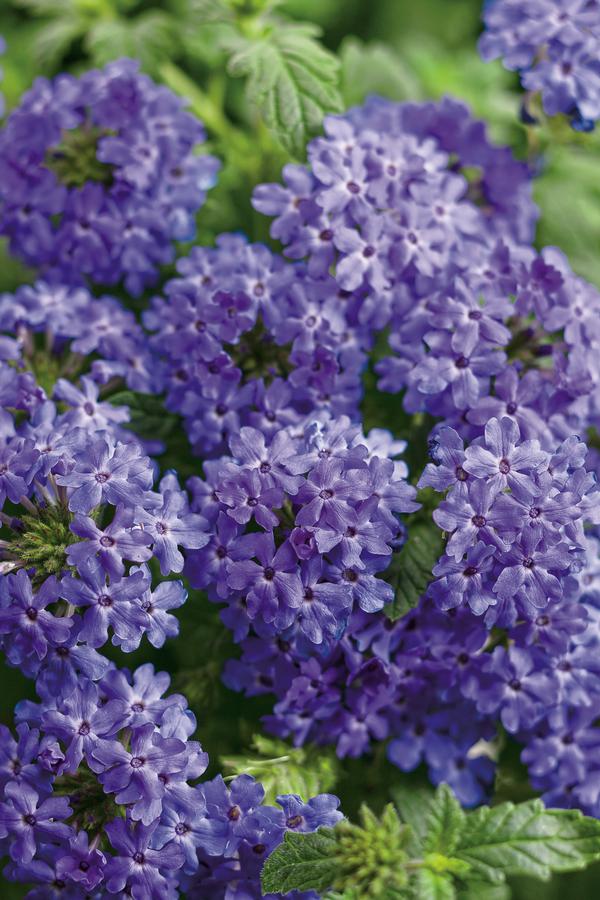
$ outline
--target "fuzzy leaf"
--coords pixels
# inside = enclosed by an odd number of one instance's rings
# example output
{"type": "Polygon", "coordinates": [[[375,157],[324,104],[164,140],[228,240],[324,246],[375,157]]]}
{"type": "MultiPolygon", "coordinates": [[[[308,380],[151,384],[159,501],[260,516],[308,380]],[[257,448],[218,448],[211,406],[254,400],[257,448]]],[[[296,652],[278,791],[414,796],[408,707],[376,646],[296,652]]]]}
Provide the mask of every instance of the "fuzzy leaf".
{"type": "Polygon", "coordinates": [[[580,869],[600,857],[600,821],[583,816],[579,810],[547,809],[538,798],[516,805],[507,802],[495,807],[482,807],[469,815],[454,854],[469,863],[484,880],[503,883],[507,875],[529,875],[547,881],[553,872],[564,872],[580,869]]]}
{"type": "Polygon", "coordinates": [[[415,522],[410,526],[407,541],[395,556],[386,574],[386,580],[391,583],[395,590],[394,600],[385,609],[387,616],[393,621],[397,620],[417,605],[421,597],[432,579],[432,570],[443,551],[444,544],[442,533],[431,519],[415,522]]]}
{"type": "Polygon", "coordinates": [[[308,746],[294,748],[284,742],[257,734],[251,743],[256,754],[252,756],[232,756],[222,759],[223,766],[233,774],[249,774],[261,781],[266,793],[265,802],[272,805],[279,794],[294,793],[307,800],[317,794],[326,792],[332,789],[336,781],[338,765],[336,755],[327,749],[308,746]]]}
{"type": "Polygon", "coordinates": [[[261,882],[263,893],[285,893],[295,890],[301,891],[314,890],[318,892],[324,892],[331,887],[337,876],[337,867],[334,857],[336,842],[333,829],[322,828],[314,833],[297,833],[290,831],[286,832],[284,840],[267,859],[261,872],[261,882]]]}
{"type": "Polygon", "coordinates": [[[323,117],[328,113],[342,111],[342,101],[338,86],[339,60],[316,41],[319,31],[315,25],[279,22],[255,40],[237,39],[232,47],[233,51],[228,67],[231,75],[248,77],[246,89],[248,100],[259,109],[266,123],[283,146],[295,157],[303,157],[307,139],[321,127],[323,117]]]}
{"type": "Polygon", "coordinates": [[[395,805],[403,822],[411,827],[414,839],[418,842],[419,855],[422,854],[427,834],[429,815],[435,799],[434,791],[429,781],[413,773],[409,775],[400,772],[390,792],[395,805]]]}
{"type": "Polygon", "coordinates": [[[454,900],[456,893],[452,878],[449,875],[435,872],[428,869],[422,869],[418,872],[417,881],[417,895],[420,900],[454,900]]]}
{"type": "Polygon", "coordinates": [[[172,53],[176,47],[175,30],[175,21],[171,16],[159,10],[150,10],[130,19],[99,19],[88,32],[86,39],[86,46],[96,65],[103,65],[111,60],[124,56],[138,58],[147,70],[152,71],[156,69],[158,64],[172,53]]]}
{"type": "Polygon", "coordinates": [[[365,43],[354,37],[347,37],[343,42],[339,51],[341,63],[341,89],[344,102],[348,106],[361,103],[372,93],[394,100],[417,100],[420,93],[418,81],[415,76],[405,65],[400,55],[382,43],[365,43]]]}
{"type": "Polygon", "coordinates": [[[448,855],[452,854],[457,845],[466,820],[465,814],[450,788],[445,784],[441,784],[436,791],[434,800],[429,809],[426,824],[426,835],[423,848],[428,852],[441,853],[448,855]]]}

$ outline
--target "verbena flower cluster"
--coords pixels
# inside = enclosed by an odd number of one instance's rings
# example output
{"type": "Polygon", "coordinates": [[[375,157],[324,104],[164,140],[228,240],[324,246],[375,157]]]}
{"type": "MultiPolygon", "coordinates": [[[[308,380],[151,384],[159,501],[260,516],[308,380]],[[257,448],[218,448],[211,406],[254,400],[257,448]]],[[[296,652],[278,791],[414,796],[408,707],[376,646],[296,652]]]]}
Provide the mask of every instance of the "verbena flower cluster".
{"type": "Polygon", "coordinates": [[[564,114],[570,117],[572,127],[581,131],[591,131],[600,115],[600,17],[596,0],[495,0],[485,5],[483,15],[485,30],[479,42],[480,55],[486,61],[501,57],[506,68],[520,73],[522,85],[530,93],[540,92],[544,110],[549,115],[564,114]]]}
{"type": "Polygon", "coordinates": [[[260,897],[259,874],[264,857],[281,842],[286,830],[312,831],[323,825],[333,826],[341,817],[336,797],[320,795],[305,803],[293,793],[277,797],[278,807],[263,805],[264,789],[249,776],[240,775],[227,786],[219,776],[198,786],[197,781],[206,769],[209,759],[198,742],[190,739],[197,724],[182,695],[168,694],[169,677],[146,663],[131,674],[102,659],[103,665],[81,675],[75,684],[60,682],[55,693],[38,703],[21,703],[17,711],[16,737],[3,725],[0,730],[0,842],[11,859],[4,873],[11,879],[37,884],[28,896],[126,896],[154,900],[180,896],[225,897],[229,889],[244,890],[247,897],[260,897]]]}
{"type": "Polygon", "coordinates": [[[406,466],[387,457],[402,448],[387,435],[371,434],[369,440],[347,418],[331,419],[324,415],[278,432],[271,440],[258,430],[246,426],[230,439],[231,457],[205,463],[206,481],[193,478],[188,484],[193,495],[192,507],[211,523],[212,538],[202,550],[188,553],[186,573],[194,587],[208,587],[210,598],[228,604],[222,616],[238,640],[247,636],[250,627],[262,637],[294,634],[309,644],[330,646],[341,638],[353,608],[373,614],[393,598],[392,586],[375,575],[388,567],[394,547],[399,547],[403,534],[398,514],[416,510],[415,488],[405,483],[406,466]]]}
{"type": "Polygon", "coordinates": [[[361,376],[371,335],[360,321],[357,304],[351,297],[341,300],[337,284],[322,270],[318,279],[305,266],[288,264],[263,245],[250,244],[240,235],[220,235],[215,248],[195,247],[188,258],[180,259],[176,265],[181,276],[166,283],[165,297],[155,297],[143,321],[152,334],[149,344],[157,360],[163,362],[163,384],[167,408],[182,415],[193,448],[202,457],[218,455],[227,449],[227,439],[249,425],[271,435],[288,424],[299,424],[308,413],[321,408],[356,418],[361,394],[361,376]]]}
{"type": "Polygon", "coordinates": [[[206,191],[214,184],[219,165],[213,157],[192,152],[205,135],[201,123],[186,111],[182,100],[138,71],[137,61],[120,60],[76,78],[65,73],[50,81],[39,77],[7,120],[0,135],[0,233],[8,235],[12,252],[37,269],[58,271],[63,279],[80,281],[82,275],[102,285],[121,281],[134,294],[156,279],[158,268],[173,259],[173,241],[191,239],[195,232],[195,214],[204,201],[206,191]]]}

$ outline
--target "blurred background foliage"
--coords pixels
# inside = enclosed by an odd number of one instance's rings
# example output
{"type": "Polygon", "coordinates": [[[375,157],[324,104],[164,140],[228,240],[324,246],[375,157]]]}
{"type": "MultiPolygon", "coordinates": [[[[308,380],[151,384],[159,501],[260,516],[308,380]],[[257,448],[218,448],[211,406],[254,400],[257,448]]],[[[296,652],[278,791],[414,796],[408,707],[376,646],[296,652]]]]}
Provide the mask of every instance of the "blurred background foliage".
{"type": "MultiPolygon", "coordinates": [[[[600,285],[600,139],[595,135],[577,135],[560,123],[544,122],[527,128],[518,121],[521,96],[517,78],[498,63],[485,65],[477,57],[476,42],[480,29],[481,0],[280,0],[228,0],[242,15],[247,8],[276,5],[279,16],[315,24],[322,30],[321,43],[340,59],[339,83],[344,107],[359,103],[372,92],[397,100],[434,99],[448,93],[463,99],[487,122],[493,139],[510,145],[517,156],[528,161],[537,174],[533,190],[541,211],[537,243],[559,245],[577,272],[600,285]]],[[[243,80],[229,77],[223,43],[228,26],[219,0],[0,0],[0,33],[8,45],[1,62],[4,74],[1,88],[9,111],[37,76],[51,77],[63,71],[77,73],[123,55],[140,58],[143,70],[185,96],[207,125],[208,141],[201,149],[220,155],[224,163],[219,182],[198,216],[198,241],[210,243],[221,230],[245,231],[252,240],[268,240],[268,221],[251,210],[251,188],[261,181],[278,180],[281,166],[291,158],[246,100],[243,80]]],[[[215,608],[194,592],[181,611],[182,638],[156,651],[146,645],[125,661],[132,668],[147,660],[173,673],[173,688],[185,692],[198,717],[200,739],[211,757],[210,776],[222,766],[242,769],[254,736],[260,731],[260,716],[269,709],[269,700],[248,700],[227,690],[218,679],[223,662],[235,652],[215,608]]],[[[350,816],[366,796],[375,810],[389,800],[390,785],[400,783],[400,773],[386,762],[382,747],[370,761],[350,761],[338,767],[326,753],[316,765],[326,769],[350,816]]],[[[585,900],[600,894],[600,873],[597,866],[579,875],[556,878],[548,885],[522,879],[514,881],[513,896],[520,900],[557,900],[564,897],[585,900]]],[[[529,790],[518,760],[518,748],[507,744],[501,756],[498,780],[499,799],[524,799],[529,790]]],[[[35,697],[31,685],[18,671],[2,670],[0,719],[8,725],[18,700],[35,697]]],[[[11,290],[32,276],[0,248],[0,290],[11,290]]],[[[310,761],[299,755],[290,759],[287,777],[299,777],[310,761]]],[[[0,899],[23,896],[23,889],[1,882],[0,899]]],[[[253,749],[270,753],[258,740],[253,749]]],[[[273,756],[280,756],[280,747],[273,746],[273,756]]],[[[117,650],[114,659],[125,662],[117,650]]]]}

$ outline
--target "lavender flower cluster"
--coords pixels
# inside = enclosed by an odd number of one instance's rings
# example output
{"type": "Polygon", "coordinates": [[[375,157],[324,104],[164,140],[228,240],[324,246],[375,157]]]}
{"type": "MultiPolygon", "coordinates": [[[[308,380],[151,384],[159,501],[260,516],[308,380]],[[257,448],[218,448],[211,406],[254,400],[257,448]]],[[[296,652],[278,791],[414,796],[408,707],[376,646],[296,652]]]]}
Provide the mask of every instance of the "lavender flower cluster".
{"type": "Polygon", "coordinates": [[[103,285],[123,281],[128,291],[138,293],[157,278],[158,267],[173,260],[173,241],[191,239],[195,231],[195,214],[204,201],[207,190],[214,184],[219,165],[212,156],[194,154],[194,147],[205,138],[202,124],[183,109],[183,102],[167,88],[157,85],[140,73],[134,60],[120,60],[76,78],[63,73],[51,82],[39,77],[7,120],[0,135],[0,233],[9,236],[11,251],[30,265],[47,272],[59,272],[61,280],[80,281],[82,276],[103,285]]]}
{"type": "MultiPolygon", "coordinates": [[[[247,897],[260,897],[259,874],[264,857],[281,842],[287,830],[312,831],[323,825],[333,825],[341,818],[336,797],[321,794],[305,804],[296,794],[278,796],[279,808],[263,805],[264,789],[249,776],[241,775],[226,786],[220,776],[199,785],[195,783],[208,766],[208,757],[197,741],[189,740],[197,725],[183,695],[166,695],[170,678],[146,663],[132,674],[103,660],[103,666],[80,677],[74,686],[61,681],[57,692],[38,703],[23,702],[17,710],[17,738],[3,725],[0,730],[0,844],[11,860],[4,873],[11,879],[38,885],[27,895],[32,898],[57,896],[100,898],[117,894],[148,900],[175,898],[183,888],[187,896],[213,898],[228,896],[229,885],[235,891],[244,890],[247,897]]],[[[296,895],[310,900],[313,895],[296,895]]]]}
{"type": "Polygon", "coordinates": [[[209,598],[228,604],[222,616],[238,641],[247,635],[250,627],[262,637],[296,634],[302,644],[331,646],[342,636],[353,607],[373,614],[393,598],[392,586],[375,575],[388,567],[393,551],[403,540],[398,514],[416,510],[415,489],[405,482],[406,466],[389,458],[404,446],[377,432],[366,438],[344,417],[336,420],[323,415],[280,431],[269,441],[257,430],[246,426],[230,440],[231,457],[205,463],[206,480],[189,479],[193,508],[209,522],[213,537],[202,550],[188,552],[186,572],[192,585],[209,589],[209,598]]]}
{"type": "Polygon", "coordinates": [[[195,247],[188,258],[180,259],[176,265],[181,276],[166,283],[165,297],[155,297],[143,321],[152,334],[148,345],[163,365],[163,383],[167,408],[182,415],[192,447],[202,457],[219,455],[227,449],[227,440],[245,425],[260,429],[269,436],[288,424],[298,425],[308,413],[322,408],[356,417],[361,394],[361,376],[371,335],[363,328],[350,304],[341,304],[337,284],[323,272],[315,279],[304,266],[288,264],[263,245],[250,244],[240,235],[220,235],[215,248],[195,247]]]}
{"type": "Polygon", "coordinates": [[[479,42],[480,53],[485,62],[501,57],[506,68],[520,73],[522,85],[530,93],[540,92],[544,110],[549,115],[564,114],[570,117],[572,128],[582,131],[591,131],[600,115],[600,10],[596,0],[495,0],[485,5],[483,15],[485,30],[479,42]]]}

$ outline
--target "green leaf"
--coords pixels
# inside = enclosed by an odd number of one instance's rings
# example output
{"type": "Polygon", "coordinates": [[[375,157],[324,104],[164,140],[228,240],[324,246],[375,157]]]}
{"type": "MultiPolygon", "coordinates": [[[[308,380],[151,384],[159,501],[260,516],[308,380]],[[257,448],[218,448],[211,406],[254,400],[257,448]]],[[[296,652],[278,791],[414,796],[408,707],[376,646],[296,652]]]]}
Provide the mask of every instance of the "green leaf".
{"type": "Polygon", "coordinates": [[[579,810],[547,809],[538,798],[520,804],[504,803],[495,807],[482,807],[469,815],[454,854],[469,863],[484,880],[502,883],[507,875],[529,875],[547,881],[553,872],[565,872],[583,868],[592,861],[600,858],[600,820],[584,817],[579,810]]]}
{"type": "Polygon", "coordinates": [[[40,27],[36,35],[34,43],[34,50],[35,56],[40,66],[51,68],[59,64],[68,51],[73,42],[85,34],[88,24],[83,18],[76,16],[59,18],[50,21],[40,27]]]}
{"type": "Polygon", "coordinates": [[[432,570],[443,551],[444,545],[442,532],[432,520],[428,519],[416,520],[409,526],[408,537],[400,552],[394,555],[390,568],[386,572],[385,578],[394,587],[395,593],[394,599],[385,609],[387,616],[393,621],[397,620],[417,605],[433,577],[432,570]]]}
{"type": "Polygon", "coordinates": [[[418,841],[419,849],[423,851],[428,828],[428,820],[435,798],[435,794],[430,782],[426,778],[414,773],[407,775],[399,772],[399,777],[395,777],[395,782],[390,791],[391,796],[403,822],[411,827],[414,838],[418,841]]]}
{"type": "Polygon", "coordinates": [[[314,890],[322,893],[332,886],[337,874],[337,866],[334,856],[336,841],[333,829],[322,828],[314,833],[298,833],[287,831],[283,841],[267,859],[261,872],[261,882],[263,893],[285,893],[295,890],[301,891],[314,890]]]}
{"type": "Polygon", "coordinates": [[[476,880],[470,880],[458,890],[457,900],[510,900],[512,893],[510,887],[506,884],[493,884],[476,880]]]}
{"type": "Polygon", "coordinates": [[[258,108],[266,123],[283,146],[294,156],[303,157],[308,138],[320,128],[325,114],[342,111],[342,101],[338,86],[339,76],[339,62],[335,56],[319,45],[316,39],[320,30],[312,24],[296,24],[279,22],[256,39],[239,38],[232,44],[233,53],[229,61],[228,70],[233,76],[248,76],[246,89],[249,102],[258,108]]]}
{"type": "Polygon", "coordinates": [[[417,892],[416,896],[421,900],[454,900],[456,893],[451,876],[435,872],[428,869],[422,869],[418,871],[417,880],[417,892]]]}
{"type": "Polygon", "coordinates": [[[452,855],[457,845],[466,821],[466,816],[450,788],[445,784],[441,784],[436,791],[434,799],[429,809],[426,822],[426,835],[423,848],[428,852],[452,855]]]}
{"type": "Polygon", "coordinates": [[[222,758],[222,765],[233,774],[249,774],[261,781],[266,793],[265,803],[273,804],[278,794],[291,793],[298,794],[306,800],[317,794],[327,792],[333,788],[337,777],[338,763],[334,752],[324,748],[308,746],[294,748],[282,741],[256,734],[252,741],[252,747],[257,751],[255,756],[233,756],[222,758]]]}
{"type": "Polygon", "coordinates": [[[140,393],[126,390],[118,392],[110,396],[109,400],[113,405],[130,407],[130,421],[125,426],[143,438],[150,440],[165,441],[177,430],[181,427],[179,417],[165,411],[163,398],[153,395],[140,393]]]}
{"type": "Polygon", "coordinates": [[[102,19],[93,24],[86,37],[86,48],[97,65],[103,65],[110,61],[123,56],[138,58],[141,62],[143,67],[149,71],[155,71],[158,65],[172,54],[176,47],[176,33],[174,21],[170,15],[159,10],[150,10],[130,19],[102,19]]]}
{"type": "Polygon", "coordinates": [[[404,63],[402,57],[385,44],[376,42],[367,44],[354,37],[348,37],[342,42],[339,52],[341,63],[341,91],[344,102],[348,106],[362,103],[367,96],[375,94],[395,100],[417,100],[421,93],[419,83],[414,74],[404,63]]]}

